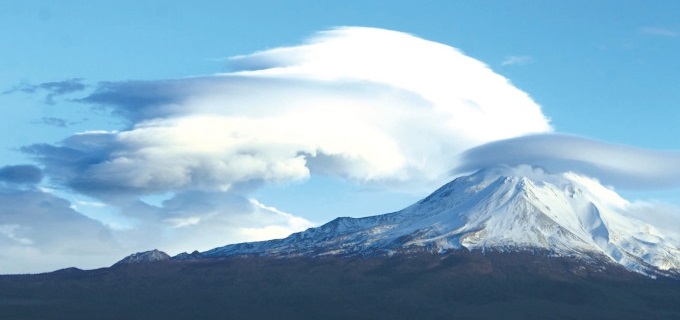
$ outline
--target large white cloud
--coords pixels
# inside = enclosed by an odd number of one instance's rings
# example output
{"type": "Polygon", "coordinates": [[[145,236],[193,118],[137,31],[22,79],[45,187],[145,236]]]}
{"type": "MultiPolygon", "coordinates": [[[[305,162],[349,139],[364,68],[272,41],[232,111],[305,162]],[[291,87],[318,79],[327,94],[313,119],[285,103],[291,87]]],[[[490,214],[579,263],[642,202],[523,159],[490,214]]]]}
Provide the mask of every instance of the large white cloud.
{"type": "Polygon", "coordinates": [[[33,146],[30,150],[41,158],[51,176],[85,193],[93,190],[150,193],[185,189],[232,190],[240,186],[272,182],[302,180],[315,173],[336,175],[360,182],[398,183],[412,185],[435,182],[455,165],[456,156],[465,149],[490,141],[551,130],[549,122],[531,98],[480,62],[451,47],[403,33],[373,28],[340,28],[320,33],[303,45],[274,49],[233,58],[234,72],[209,76],[169,80],[102,83],[84,102],[109,106],[130,121],[130,129],[111,133],[83,133],[65,140],[60,146],[33,146]],[[77,163],[62,157],[65,152],[83,155],[77,163]]]}

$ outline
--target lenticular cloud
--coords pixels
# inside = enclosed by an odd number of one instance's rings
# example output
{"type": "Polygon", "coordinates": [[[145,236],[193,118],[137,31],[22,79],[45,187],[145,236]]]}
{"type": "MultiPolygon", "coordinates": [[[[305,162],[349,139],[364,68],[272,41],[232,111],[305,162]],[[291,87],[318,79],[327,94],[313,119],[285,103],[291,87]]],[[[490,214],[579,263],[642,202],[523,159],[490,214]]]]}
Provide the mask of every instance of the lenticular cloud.
{"type": "Polygon", "coordinates": [[[81,102],[108,106],[131,122],[129,128],[119,132],[82,133],[56,145],[42,145],[25,148],[44,162],[52,177],[86,193],[92,190],[149,193],[167,190],[208,189],[230,190],[245,184],[301,180],[312,174],[330,174],[361,182],[422,184],[437,180],[452,167],[461,151],[487,142],[529,134],[552,131],[549,122],[533,99],[482,63],[451,47],[403,33],[373,28],[340,28],[320,33],[302,45],[279,48],[231,58],[233,72],[199,77],[151,81],[103,82],[81,102]],[[77,161],[64,161],[63,153],[84,155],[77,161]]]}
{"type": "Polygon", "coordinates": [[[573,171],[595,177],[607,184],[633,189],[679,187],[680,183],[680,151],[660,151],[613,144],[582,137],[560,134],[538,134],[497,141],[470,149],[464,153],[457,171],[461,172],[477,170],[498,165],[506,165],[513,166],[527,164],[538,166],[552,173],[569,171],[573,171]]]}

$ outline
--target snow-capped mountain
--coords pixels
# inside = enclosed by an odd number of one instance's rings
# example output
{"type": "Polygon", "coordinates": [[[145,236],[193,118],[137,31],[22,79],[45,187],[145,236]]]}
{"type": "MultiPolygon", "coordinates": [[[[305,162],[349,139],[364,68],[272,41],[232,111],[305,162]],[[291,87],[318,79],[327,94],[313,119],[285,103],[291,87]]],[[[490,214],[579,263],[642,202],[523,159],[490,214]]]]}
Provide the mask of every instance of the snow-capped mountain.
{"type": "Polygon", "coordinates": [[[135,253],[126,257],[118,262],[113,266],[119,265],[141,263],[164,261],[169,260],[171,257],[165,252],[154,249],[149,251],[135,253]]]}
{"type": "MultiPolygon", "coordinates": [[[[571,256],[584,259],[603,259],[623,265],[627,269],[648,274],[661,273],[677,273],[680,268],[680,226],[666,226],[654,225],[631,209],[633,205],[596,180],[574,173],[548,174],[537,168],[523,166],[519,167],[496,167],[458,178],[442,187],[424,199],[398,212],[362,218],[338,218],[324,225],[294,234],[284,239],[229,245],[200,253],[201,258],[246,255],[287,257],[337,255],[389,255],[402,252],[427,251],[443,252],[465,248],[470,250],[521,251],[539,251],[558,256],[571,256]]],[[[177,258],[188,258],[183,254],[177,258]]]]}

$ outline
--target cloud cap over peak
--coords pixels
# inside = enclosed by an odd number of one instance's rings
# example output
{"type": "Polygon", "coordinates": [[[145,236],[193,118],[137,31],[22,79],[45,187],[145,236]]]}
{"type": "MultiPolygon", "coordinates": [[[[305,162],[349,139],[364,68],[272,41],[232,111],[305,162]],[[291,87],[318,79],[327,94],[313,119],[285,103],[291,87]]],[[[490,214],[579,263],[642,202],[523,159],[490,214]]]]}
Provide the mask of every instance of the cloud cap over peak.
{"type": "Polygon", "coordinates": [[[680,151],[660,151],[613,144],[577,136],[561,134],[537,134],[493,142],[467,150],[462,157],[462,163],[455,171],[464,172],[477,170],[498,165],[506,165],[510,166],[525,165],[538,166],[549,172],[574,171],[597,178],[604,183],[624,188],[637,189],[680,187],[680,151]]]}

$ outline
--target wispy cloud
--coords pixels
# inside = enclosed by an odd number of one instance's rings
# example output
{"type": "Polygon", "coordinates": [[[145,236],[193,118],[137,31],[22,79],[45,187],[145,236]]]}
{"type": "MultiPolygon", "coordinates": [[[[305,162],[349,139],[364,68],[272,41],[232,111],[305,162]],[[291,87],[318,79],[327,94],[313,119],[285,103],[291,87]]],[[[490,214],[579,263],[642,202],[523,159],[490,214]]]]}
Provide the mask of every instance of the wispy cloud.
{"type": "Polygon", "coordinates": [[[533,62],[533,57],[526,55],[522,55],[520,56],[510,56],[506,57],[504,61],[502,62],[502,66],[520,65],[524,65],[533,62]]]}
{"type": "Polygon", "coordinates": [[[672,29],[660,27],[643,27],[639,29],[639,32],[643,34],[656,36],[671,37],[675,37],[680,36],[680,32],[676,31],[672,29]]]}
{"type": "Polygon", "coordinates": [[[83,79],[79,78],[66,79],[68,80],[47,82],[36,84],[21,84],[3,92],[3,94],[9,94],[17,92],[20,92],[28,94],[45,94],[44,102],[47,104],[55,104],[55,98],[61,96],[78,92],[85,90],[87,87],[83,82],[82,84],[83,79]]]}
{"type": "Polygon", "coordinates": [[[42,124],[50,126],[65,128],[82,123],[82,122],[87,120],[85,119],[84,119],[80,121],[74,121],[66,119],[55,117],[42,117],[41,119],[33,122],[31,123],[38,124],[42,124]]]}

